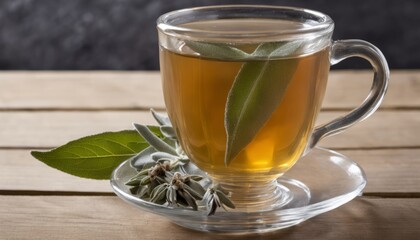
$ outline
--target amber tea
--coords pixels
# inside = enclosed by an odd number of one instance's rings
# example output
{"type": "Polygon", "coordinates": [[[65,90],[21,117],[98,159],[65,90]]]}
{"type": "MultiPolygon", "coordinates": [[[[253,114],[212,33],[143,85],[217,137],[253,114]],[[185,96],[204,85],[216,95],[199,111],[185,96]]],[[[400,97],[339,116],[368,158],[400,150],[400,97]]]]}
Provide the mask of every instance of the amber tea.
{"type": "MultiPolygon", "coordinates": [[[[323,98],[329,67],[329,50],[325,47],[317,51],[299,56],[290,56],[279,58],[263,58],[241,60],[227,59],[222,59],[178,53],[162,48],[160,57],[165,101],[168,113],[177,133],[183,148],[196,165],[216,178],[226,176],[229,172],[233,176],[239,176],[249,174],[255,174],[261,178],[273,179],[274,175],[278,176],[285,172],[299,159],[305,148],[309,138],[323,98]],[[290,65],[294,66],[282,101],[252,141],[226,166],[225,161],[226,141],[227,137],[224,122],[227,97],[234,81],[244,64],[265,64],[271,67],[280,69],[290,65]]],[[[282,71],[278,71],[269,81],[283,81],[282,71]]],[[[248,45],[242,48],[251,51],[257,46],[248,45]]]]}

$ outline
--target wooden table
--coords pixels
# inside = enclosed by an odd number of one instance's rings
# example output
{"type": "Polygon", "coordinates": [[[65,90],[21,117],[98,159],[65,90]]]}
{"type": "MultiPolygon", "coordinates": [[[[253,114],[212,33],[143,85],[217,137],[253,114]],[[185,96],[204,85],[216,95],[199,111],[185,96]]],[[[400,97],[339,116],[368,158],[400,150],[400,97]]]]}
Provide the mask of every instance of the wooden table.
{"type": "MultiPolygon", "coordinates": [[[[77,178],[53,169],[32,158],[28,152],[32,149],[48,149],[86,135],[109,130],[130,129],[132,122],[153,123],[148,108],[164,109],[158,72],[0,72],[0,239],[226,239],[226,236],[200,233],[181,228],[161,217],[135,209],[125,203],[113,194],[108,181],[99,181],[77,178]]],[[[294,227],[267,234],[242,237],[230,237],[234,239],[420,239],[420,71],[392,71],[389,91],[379,111],[370,118],[342,134],[323,140],[321,145],[341,152],[357,161],[365,170],[369,181],[363,196],[339,208],[311,219],[294,227]]],[[[372,74],[366,71],[337,71],[331,73],[327,94],[319,121],[322,122],[344,113],[356,106],[364,99],[370,87],[372,74]]]]}

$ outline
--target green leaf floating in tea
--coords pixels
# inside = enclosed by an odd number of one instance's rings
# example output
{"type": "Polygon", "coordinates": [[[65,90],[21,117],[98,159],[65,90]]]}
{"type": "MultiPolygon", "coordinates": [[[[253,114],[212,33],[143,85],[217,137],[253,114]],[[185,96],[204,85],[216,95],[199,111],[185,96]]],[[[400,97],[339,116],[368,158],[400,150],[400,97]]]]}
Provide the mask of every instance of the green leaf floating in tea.
{"type": "Polygon", "coordinates": [[[254,60],[248,61],[243,64],[235,79],[227,99],[225,114],[225,125],[227,136],[225,163],[227,165],[253,140],[259,131],[264,125],[281,102],[284,97],[286,90],[298,64],[298,59],[291,58],[282,60],[270,61],[270,59],[284,57],[292,54],[302,49],[303,41],[292,41],[290,42],[264,43],[258,46],[252,54],[248,54],[236,48],[226,45],[207,43],[187,42],[188,46],[195,51],[205,56],[225,58],[251,59],[266,58],[266,61],[254,60]]]}
{"type": "MultiPolygon", "coordinates": [[[[108,132],[86,137],[72,141],[62,146],[46,152],[32,151],[32,156],[46,164],[61,171],[80,177],[96,179],[109,179],[112,172],[120,163],[137,154],[144,149],[149,146],[146,140],[139,135],[135,130],[127,130],[118,132],[108,132]]],[[[149,127],[158,137],[163,138],[158,127],[149,127]]]]}
{"type": "Polygon", "coordinates": [[[199,42],[187,41],[186,43],[188,47],[197,53],[198,53],[209,58],[214,58],[234,60],[246,59],[250,57],[250,54],[247,53],[237,48],[235,48],[226,44],[222,43],[211,43],[199,42]]]}

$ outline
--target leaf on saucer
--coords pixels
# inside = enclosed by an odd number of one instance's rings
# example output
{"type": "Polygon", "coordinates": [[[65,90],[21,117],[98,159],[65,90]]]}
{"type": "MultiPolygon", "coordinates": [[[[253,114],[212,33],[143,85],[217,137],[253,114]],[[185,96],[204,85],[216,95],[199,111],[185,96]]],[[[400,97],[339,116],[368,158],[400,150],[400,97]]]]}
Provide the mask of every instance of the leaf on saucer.
{"type": "Polygon", "coordinates": [[[178,154],[174,148],[164,141],[155,135],[147,126],[135,123],[133,125],[139,134],[153,147],[158,151],[163,152],[165,152],[174,155],[178,155],[178,154]]]}
{"type": "Polygon", "coordinates": [[[141,171],[145,164],[153,163],[155,162],[151,155],[152,154],[157,151],[153,148],[154,147],[148,146],[148,147],[142,150],[141,152],[134,156],[129,159],[130,165],[134,168],[141,171]]]}
{"type": "Polygon", "coordinates": [[[150,109],[151,112],[154,118],[159,124],[161,126],[172,126],[172,125],[169,118],[166,114],[156,112],[154,109],[150,109]]]}

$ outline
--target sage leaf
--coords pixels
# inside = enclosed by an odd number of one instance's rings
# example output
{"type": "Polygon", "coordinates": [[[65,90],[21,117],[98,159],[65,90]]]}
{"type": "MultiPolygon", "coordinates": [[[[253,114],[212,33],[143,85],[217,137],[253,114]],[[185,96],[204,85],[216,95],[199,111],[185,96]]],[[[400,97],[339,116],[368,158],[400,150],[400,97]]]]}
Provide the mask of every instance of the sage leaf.
{"type": "Polygon", "coordinates": [[[178,154],[174,148],[155,135],[147,126],[139,124],[134,123],[133,125],[141,136],[152,146],[158,151],[165,152],[174,155],[178,155],[178,154]]]}
{"type": "Polygon", "coordinates": [[[161,159],[169,159],[174,161],[178,159],[180,157],[164,152],[154,152],[150,155],[151,157],[154,161],[157,161],[161,159]]]}
{"type": "Polygon", "coordinates": [[[183,187],[184,191],[186,191],[197,200],[201,200],[203,196],[204,192],[203,194],[201,194],[188,185],[186,184],[184,184],[183,187]]]}
{"type": "MultiPolygon", "coordinates": [[[[132,130],[127,130],[118,132],[107,132],[95,135],[84,137],[70,142],[64,145],[49,151],[44,152],[36,151],[31,152],[32,156],[49,166],[70,174],[84,178],[99,179],[109,179],[112,172],[120,163],[134,156],[139,152],[149,146],[146,140],[132,130]]],[[[151,131],[155,136],[160,134],[158,128],[152,127],[151,131]]]]}
{"type": "MultiPolygon", "coordinates": [[[[150,179],[148,180],[150,180],[148,184],[146,184],[147,186],[149,197],[151,194],[151,193],[154,189],[155,188],[161,184],[158,181],[152,180],[151,179],[149,176],[146,177],[150,179]]],[[[142,184],[141,182],[140,184],[142,184]]]]}
{"type": "Polygon", "coordinates": [[[180,169],[182,173],[192,175],[204,175],[206,174],[193,163],[190,160],[189,162],[183,165],[182,165],[180,169]]]}
{"type": "Polygon", "coordinates": [[[177,201],[177,197],[176,190],[171,186],[169,186],[167,191],[166,198],[167,198],[167,202],[170,204],[175,204],[177,201]]]}
{"type": "MultiPolygon", "coordinates": [[[[162,191],[165,191],[165,189],[167,189],[169,185],[166,183],[162,183],[164,184],[161,184],[155,187],[152,191],[150,195],[151,195],[151,202],[154,202],[159,200],[164,197],[162,196],[161,195],[162,191]]],[[[166,196],[166,191],[165,193],[166,196]]]]}
{"type": "Polygon", "coordinates": [[[196,192],[200,195],[200,199],[202,199],[204,194],[205,194],[206,191],[205,190],[202,185],[197,182],[198,181],[192,180],[191,180],[186,183],[189,187],[190,187],[196,192]]]}
{"type": "Polygon", "coordinates": [[[142,170],[136,174],[136,175],[131,178],[130,179],[129,181],[137,179],[142,178],[147,175],[148,175],[148,169],[144,169],[142,170]]]}
{"type": "Polygon", "coordinates": [[[150,184],[152,181],[150,176],[146,176],[140,181],[140,185],[142,185],[142,186],[150,184]]]}
{"type": "Polygon", "coordinates": [[[167,188],[163,188],[158,192],[157,192],[155,196],[153,198],[152,197],[150,201],[154,203],[161,204],[165,203],[166,201],[166,196],[167,188]]]}
{"type": "Polygon", "coordinates": [[[143,150],[138,154],[129,159],[130,165],[138,170],[142,170],[144,166],[145,165],[149,163],[154,163],[154,161],[151,155],[152,154],[157,151],[152,147],[150,146],[143,150]]]}
{"type": "Polygon", "coordinates": [[[139,186],[135,186],[137,187],[133,187],[129,188],[129,191],[134,195],[139,194],[137,193],[141,190],[139,186]]]}
{"type": "Polygon", "coordinates": [[[202,180],[203,178],[203,176],[195,175],[190,175],[190,178],[195,181],[197,182],[202,180]]]}
{"type": "Polygon", "coordinates": [[[160,130],[165,137],[170,138],[175,138],[177,137],[175,132],[172,126],[171,126],[164,125],[160,127],[160,130]]]}
{"type": "Polygon", "coordinates": [[[141,182],[141,178],[135,178],[137,179],[132,179],[125,183],[125,185],[130,186],[139,186],[140,182],[141,182]]]}
{"type": "Polygon", "coordinates": [[[216,203],[215,205],[215,200],[213,196],[210,201],[209,199],[209,203],[207,205],[207,212],[208,210],[207,215],[209,216],[214,215],[218,206],[217,205],[216,203]]]}
{"type": "Polygon", "coordinates": [[[158,113],[153,109],[150,109],[151,112],[154,118],[159,124],[159,125],[164,126],[164,125],[167,126],[172,126],[172,125],[169,118],[166,114],[158,113]]]}
{"type": "Polygon", "coordinates": [[[304,46],[305,41],[299,40],[294,40],[296,41],[282,42],[271,42],[260,44],[256,49],[251,55],[254,57],[264,57],[277,58],[284,57],[288,56],[292,54],[296,54],[298,50],[302,49],[304,46]]]}
{"type": "Polygon", "coordinates": [[[235,209],[235,205],[232,202],[222,191],[218,190],[216,190],[216,193],[218,197],[222,204],[228,207],[228,208],[235,209]]]}
{"type": "Polygon", "coordinates": [[[196,201],[192,195],[187,191],[178,191],[178,194],[185,200],[187,204],[193,208],[193,210],[197,211],[198,209],[198,207],[196,201]]]}
{"type": "Polygon", "coordinates": [[[228,59],[232,60],[232,59],[236,60],[241,59],[246,59],[250,57],[250,54],[247,53],[237,48],[230,46],[225,43],[211,43],[191,41],[185,41],[186,45],[195,52],[207,58],[228,59]]]}
{"type": "Polygon", "coordinates": [[[139,190],[137,192],[138,197],[141,198],[145,196],[148,192],[148,188],[146,187],[140,187],[139,185],[139,190]]]}
{"type": "Polygon", "coordinates": [[[214,202],[213,205],[214,203],[217,207],[221,207],[222,205],[218,196],[215,192],[213,195],[214,202]]]}
{"type": "MultiPolygon", "coordinates": [[[[256,135],[270,117],[274,111],[280,104],[286,92],[287,87],[295,71],[298,64],[298,59],[287,59],[272,61],[268,60],[264,61],[249,61],[244,63],[239,71],[229,92],[225,112],[225,125],[227,136],[225,159],[225,164],[228,166],[233,159],[254,139],[256,135]]],[[[280,45],[279,49],[271,50],[278,55],[284,50],[284,54],[287,55],[301,47],[301,44],[296,43],[288,43],[280,45]]],[[[271,42],[269,46],[263,44],[256,49],[252,55],[267,54],[267,49],[271,48],[271,42]]],[[[270,58],[271,54],[267,56],[270,58]]]]}

